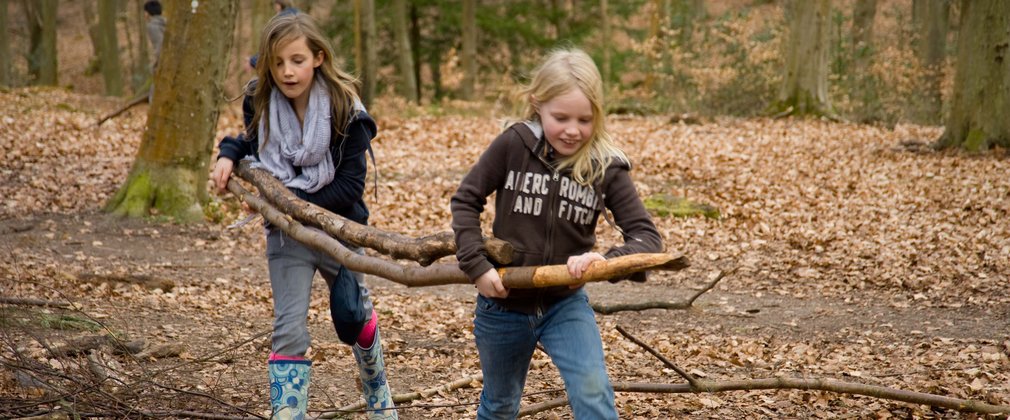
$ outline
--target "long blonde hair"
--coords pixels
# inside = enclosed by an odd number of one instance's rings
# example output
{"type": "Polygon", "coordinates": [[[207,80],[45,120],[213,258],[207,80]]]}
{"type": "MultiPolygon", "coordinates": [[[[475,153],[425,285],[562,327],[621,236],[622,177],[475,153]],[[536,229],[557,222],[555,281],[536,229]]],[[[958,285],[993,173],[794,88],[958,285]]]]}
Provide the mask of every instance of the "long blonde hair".
{"type": "MultiPolygon", "coordinates": [[[[357,79],[336,67],[332,48],[312,18],[306,14],[298,14],[277,15],[268,22],[262,31],[256,68],[257,80],[254,91],[246,93],[253,95],[254,115],[251,123],[247,130],[247,135],[254,135],[261,120],[264,124],[263,137],[259,139],[260,148],[266,144],[269,131],[269,118],[262,118],[268,107],[271,93],[276,87],[270,70],[278,50],[283,46],[303,36],[314,57],[322,53],[323,62],[315,71],[315,75],[321,75],[330,96],[333,126],[338,136],[343,136],[354,112],[354,104],[359,101],[357,79]]],[[[253,89],[251,83],[247,90],[253,89]]]]}
{"type": "Polygon", "coordinates": [[[574,154],[560,160],[558,166],[559,170],[571,167],[573,179],[581,185],[590,185],[602,180],[608,167],[615,159],[628,162],[626,155],[615,143],[605,126],[605,112],[603,106],[603,87],[601,75],[591,57],[582,50],[573,48],[556,50],[549,54],[546,59],[534,72],[530,83],[520,90],[520,100],[524,102],[523,118],[527,120],[539,121],[536,103],[531,102],[531,98],[542,104],[576,89],[580,90],[590,102],[593,113],[593,132],[588,142],[574,154]]]}

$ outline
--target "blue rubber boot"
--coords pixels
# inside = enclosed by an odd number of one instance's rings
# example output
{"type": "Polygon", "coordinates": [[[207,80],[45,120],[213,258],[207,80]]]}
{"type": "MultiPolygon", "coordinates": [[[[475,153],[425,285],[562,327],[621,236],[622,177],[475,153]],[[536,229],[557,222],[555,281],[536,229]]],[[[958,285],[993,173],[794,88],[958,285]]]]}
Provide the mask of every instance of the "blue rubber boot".
{"type": "Polygon", "coordinates": [[[392,395],[387,383],[379,334],[376,329],[375,337],[371,347],[367,349],[360,347],[357,343],[352,346],[354,356],[358,364],[364,397],[366,404],[368,419],[398,419],[398,415],[393,402],[392,395]]]}
{"type": "Polygon", "coordinates": [[[311,361],[307,360],[272,360],[268,362],[270,387],[270,401],[272,412],[271,419],[302,420],[306,418],[311,361]]]}

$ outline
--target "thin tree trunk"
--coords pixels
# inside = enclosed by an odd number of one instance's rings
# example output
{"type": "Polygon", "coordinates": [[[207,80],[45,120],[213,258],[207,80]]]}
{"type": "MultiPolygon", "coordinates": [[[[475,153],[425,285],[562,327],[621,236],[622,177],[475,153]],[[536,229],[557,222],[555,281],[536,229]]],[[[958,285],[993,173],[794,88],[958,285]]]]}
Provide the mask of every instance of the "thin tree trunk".
{"type": "Polygon", "coordinates": [[[475,96],[475,85],[477,78],[477,54],[476,50],[477,36],[476,14],[477,0],[463,0],[462,11],[462,56],[463,78],[461,86],[461,95],[464,100],[473,100],[475,96]]]}
{"type": "Polygon", "coordinates": [[[58,66],[56,40],[56,16],[58,5],[58,0],[25,0],[24,5],[30,33],[29,73],[32,85],[47,85],[54,86],[58,84],[58,66]]]}
{"type": "Polygon", "coordinates": [[[255,54],[259,49],[260,35],[267,22],[275,13],[272,0],[253,0],[251,3],[251,17],[250,21],[252,26],[249,39],[251,50],[255,54]]]}
{"type": "MultiPolygon", "coordinates": [[[[134,32],[138,35],[134,37],[131,36],[127,38],[131,40],[135,38],[136,42],[135,49],[132,45],[129,49],[131,52],[131,87],[135,95],[148,89],[147,83],[150,76],[150,71],[147,44],[148,42],[146,33],[145,16],[143,9],[143,3],[139,1],[133,1],[134,6],[132,11],[133,19],[132,17],[134,31],[127,30],[128,34],[134,32]]],[[[128,21],[127,28],[131,27],[128,21]]]]}
{"type": "Polygon", "coordinates": [[[834,112],[828,97],[828,55],[830,30],[829,19],[831,7],[830,0],[791,0],[786,7],[786,17],[789,27],[784,53],[786,66],[777,101],[773,105],[770,111],[775,114],[834,116],[834,112]]]}
{"type": "Polygon", "coordinates": [[[0,0],[0,86],[10,87],[14,85],[13,76],[12,55],[10,45],[10,39],[8,36],[8,6],[9,0],[0,0]]]}
{"type": "Polygon", "coordinates": [[[110,96],[121,96],[123,92],[122,72],[119,60],[119,50],[116,20],[116,0],[99,0],[99,22],[101,45],[101,66],[103,78],[105,85],[105,95],[110,96]]]}
{"type": "Polygon", "coordinates": [[[366,107],[370,106],[375,95],[376,83],[377,57],[375,11],[375,0],[357,0],[360,4],[360,50],[361,60],[359,76],[362,82],[361,87],[361,98],[366,107]]]}
{"type": "Polygon", "coordinates": [[[867,122],[878,120],[881,106],[877,89],[877,78],[872,72],[875,54],[874,41],[874,23],[877,10],[877,0],[857,0],[854,7],[851,32],[852,46],[851,57],[852,69],[849,73],[849,82],[853,92],[853,96],[863,104],[858,112],[860,121],[867,122]]]}
{"type": "Polygon", "coordinates": [[[1010,105],[1010,28],[1010,2],[1002,0],[964,0],[961,4],[961,17],[953,94],[950,114],[947,120],[945,131],[938,143],[939,147],[959,147],[971,152],[985,151],[992,146],[1010,148],[1010,118],[1006,117],[1010,105]]]}
{"type": "Polygon", "coordinates": [[[397,54],[397,60],[400,79],[400,94],[404,96],[408,101],[418,103],[418,97],[416,93],[417,87],[417,81],[414,75],[414,66],[411,45],[409,35],[409,24],[407,16],[407,7],[406,0],[392,0],[390,6],[392,9],[393,27],[393,31],[397,54]]]}
{"type": "Polygon", "coordinates": [[[605,85],[610,81],[612,76],[611,63],[611,47],[610,49],[611,31],[610,18],[608,8],[608,0],[600,0],[600,16],[603,41],[601,45],[603,55],[602,60],[602,76],[605,85]]]}
{"type": "Polygon", "coordinates": [[[950,5],[948,0],[916,0],[913,4],[914,9],[913,16],[917,30],[916,52],[922,69],[922,81],[923,95],[918,95],[921,99],[917,104],[918,112],[914,113],[917,121],[928,124],[934,124],[941,120],[942,104],[942,85],[944,65],[946,54],[946,40],[949,23],[949,13],[950,5]]]}
{"type": "Polygon", "coordinates": [[[411,2],[409,6],[409,36],[413,69],[413,76],[415,81],[414,94],[418,102],[423,98],[422,93],[421,64],[421,31],[417,6],[411,2]]]}
{"type": "Polygon", "coordinates": [[[228,51],[232,43],[237,5],[237,0],[199,2],[194,14],[191,7],[173,7],[167,18],[170,23],[167,29],[156,76],[153,100],[149,109],[144,137],[128,178],[106,205],[105,210],[118,215],[134,217],[158,215],[184,221],[202,220],[201,204],[207,200],[208,158],[212,151],[220,105],[223,101],[222,85],[225,78],[228,51]]]}

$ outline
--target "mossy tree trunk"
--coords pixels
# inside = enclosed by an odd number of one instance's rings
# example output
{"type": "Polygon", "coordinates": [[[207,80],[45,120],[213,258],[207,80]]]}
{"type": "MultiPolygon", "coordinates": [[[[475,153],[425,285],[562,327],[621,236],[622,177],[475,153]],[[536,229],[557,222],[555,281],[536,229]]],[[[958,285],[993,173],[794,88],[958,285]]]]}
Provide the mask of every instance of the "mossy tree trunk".
{"type": "Polygon", "coordinates": [[[158,215],[181,221],[202,220],[202,203],[206,201],[209,158],[212,150],[223,92],[222,86],[226,72],[228,51],[232,43],[237,7],[237,0],[200,2],[194,14],[188,6],[172,8],[161,54],[155,74],[153,100],[148,112],[147,127],[132,169],[124,184],[106,206],[106,211],[119,215],[134,217],[158,215]]]}
{"type": "Polygon", "coordinates": [[[105,88],[105,95],[110,96],[121,96],[123,92],[123,80],[119,57],[119,49],[116,20],[116,0],[99,0],[99,29],[101,46],[100,53],[101,57],[100,62],[105,88]]]}
{"type": "Polygon", "coordinates": [[[58,8],[58,0],[33,0],[24,2],[30,35],[30,48],[28,69],[32,85],[45,85],[54,86],[58,84],[58,66],[56,40],[56,16],[58,8]]]}
{"type": "Polygon", "coordinates": [[[1010,118],[1007,113],[1010,108],[1010,2],[1003,0],[964,0],[961,4],[960,31],[951,109],[944,132],[937,145],[942,148],[959,147],[970,152],[982,152],[993,146],[1010,147],[1010,118]]]}
{"type": "Polygon", "coordinates": [[[828,97],[829,43],[830,30],[829,23],[831,5],[830,0],[792,0],[786,4],[786,18],[789,27],[788,36],[784,44],[784,53],[786,66],[778,97],[769,110],[775,114],[835,116],[828,97]]]}

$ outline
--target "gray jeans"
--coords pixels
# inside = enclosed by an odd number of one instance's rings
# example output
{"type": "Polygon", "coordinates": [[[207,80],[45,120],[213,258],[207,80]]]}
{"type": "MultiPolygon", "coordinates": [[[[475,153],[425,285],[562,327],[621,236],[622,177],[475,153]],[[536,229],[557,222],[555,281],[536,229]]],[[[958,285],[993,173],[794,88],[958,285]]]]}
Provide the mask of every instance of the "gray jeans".
{"type": "MultiPolygon", "coordinates": [[[[268,228],[266,251],[274,305],[274,321],[272,341],[272,352],[288,356],[303,356],[310,345],[310,337],[307,326],[307,315],[311,299],[310,294],[314,276],[317,270],[327,283],[330,295],[330,310],[337,336],[343,343],[352,344],[365,324],[370,320],[373,307],[362,274],[348,270],[327,254],[311,249],[275,228],[268,228]]],[[[353,251],[363,255],[363,249],[351,247],[353,251]]]]}

